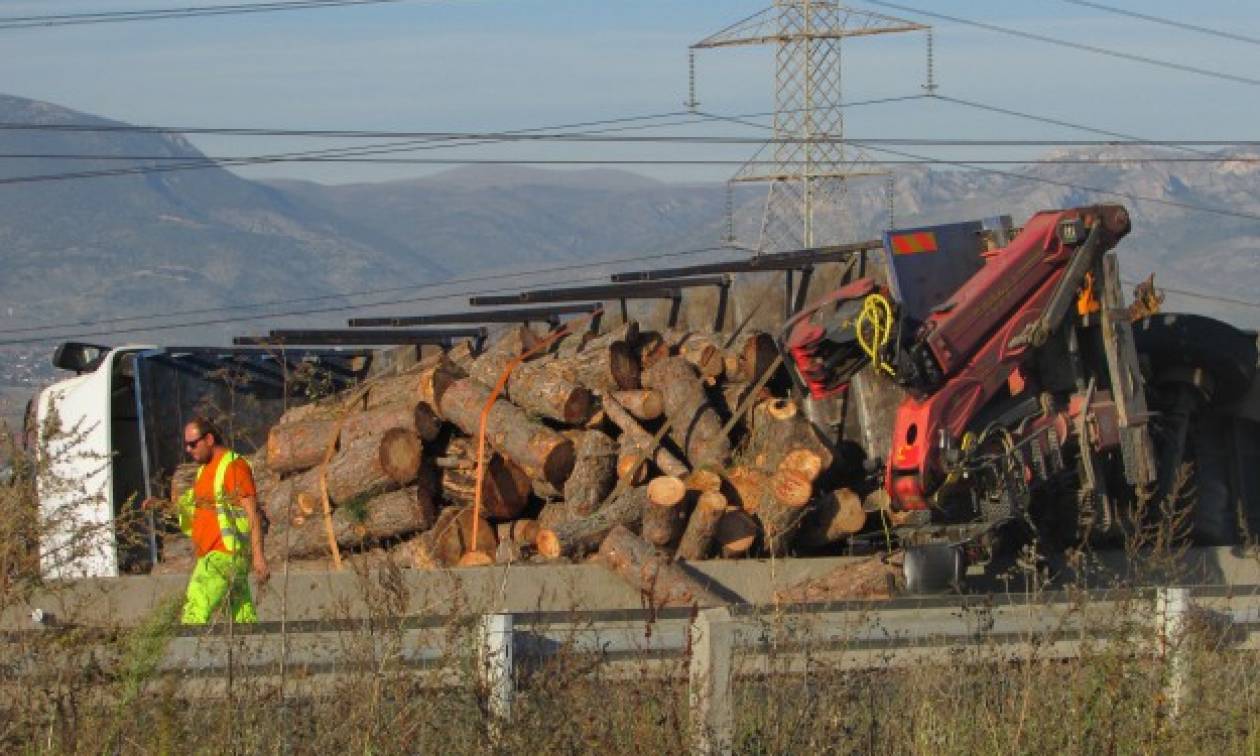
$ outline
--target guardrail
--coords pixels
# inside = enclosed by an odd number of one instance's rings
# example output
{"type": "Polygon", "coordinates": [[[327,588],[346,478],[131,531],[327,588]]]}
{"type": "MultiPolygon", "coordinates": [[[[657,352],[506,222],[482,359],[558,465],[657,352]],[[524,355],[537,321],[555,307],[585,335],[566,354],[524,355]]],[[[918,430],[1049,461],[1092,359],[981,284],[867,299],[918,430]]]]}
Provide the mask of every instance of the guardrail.
{"type": "MultiPolygon", "coordinates": [[[[769,608],[738,605],[693,611],[684,609],[486,614],[469,621],[477,649],[479,679],[494,728],[510,721],[521,670],[562,653],[591,655],[607,675],[657,673],[688,679],[694,751],[702,753],[729,753],[732,739],[732,684],[741,675],[801,672],[818,663],[834,669],[885,669],[926,662],[991,663],[1027,659],[1060,659],[1119,642],[1169,664],[1167,699],[1175,712],[1186,674],[1187,656],[1178,652],[1189,621],[1214,628],[1218,641],[1232,649],[1260,650],[1260,586],[1213,587],[1031,594],[953,596],[769,608]]],[[[429,676],[431,685],[467,684],[444,660],[467,651],[468,633],[451,633],[452,617],[416,617],[311,621],[202,629],[182,628],[168,643],[156,670],[190,684],[189,693],[211,692],[232,678],[292,676],[307,680],[387,666],[429,676]]],[[[39,658],[8,653],[10,680],[40,674],[39,658]]],[[[50,627],[0,634],[14,650],[33,633],[57,632],[50,627]]],[[[88,642],[77,649],[109,664],[88,642]]]]}

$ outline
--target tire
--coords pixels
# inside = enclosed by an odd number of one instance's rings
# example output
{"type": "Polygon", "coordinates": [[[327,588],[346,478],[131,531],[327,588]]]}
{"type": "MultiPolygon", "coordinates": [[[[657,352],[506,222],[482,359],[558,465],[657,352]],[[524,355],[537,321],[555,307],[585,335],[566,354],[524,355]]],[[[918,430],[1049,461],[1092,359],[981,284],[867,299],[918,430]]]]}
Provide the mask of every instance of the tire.
{"type": "Polygon", "coordinates": [[[1213,402],[1226,403],[1243,396],[1255,380],[1257,369],[1257,345],[1255,333],[1238,329],[1222,321],[1199,315],[1175,313],[1160,313],[1134,322],[1132,326],[1138,353],[1148,357],[1157,375],[1161,369],[1173,367],[1202,368],[1211,375],[1215,384],[1213,402]]]}

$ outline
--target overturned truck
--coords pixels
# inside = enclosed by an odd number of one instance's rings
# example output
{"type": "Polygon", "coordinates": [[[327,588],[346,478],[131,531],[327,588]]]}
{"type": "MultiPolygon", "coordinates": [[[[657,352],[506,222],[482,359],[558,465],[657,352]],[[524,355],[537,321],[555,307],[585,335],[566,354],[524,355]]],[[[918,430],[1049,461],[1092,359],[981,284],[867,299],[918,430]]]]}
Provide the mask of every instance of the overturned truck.
{"type": "MultiPolygon", "coordinates": [[[[1207,317],[1161,313],[1155,296],[1123,302],[1114,248],[1130,229],[1125,208],[1105,205],[1036,214],[1020,229],[1007,218],[889,231],[876,243],[766,255],[746,260],[614,276],[615,286],[543,290],[474,304],[584,303],[581,307],[484,312],[519,315],[525,323],[443,347],[394,349],[392,363],[368,375],[364,362],[332,362],[319,396],[306,403],[285,387],[271,394],[273,412],[244,422],[231,402],[202,403],[229,428],[250,427],[233,444],[250,455],[271,526],[267,547],[275,559],[338,561],[348,554],[383,553],[417,568],[599,559],[629,579],[690,596],[697,590],[671,560],[873,552],[900,545],[910,588],[927,591],[959,583],[968,564],[1004,569],[1029,552],[1047,556],[1087,544],[1109,545],[1156,528],[1197,543],[1238,543],[1260,507],[1260,392],[1256,385],[1256,335],[1207,317]],[[713,288],[718,296],[697,296],[680,308],[684,293],[713,288]]],[[[145,486],[178,495],[191,479],[162,445],[178,442],[149,433],[134,447],[110,449],[114,465],[139,458],[145,486]]],[[[172,562],[179,549],[162,522],[139,523],[150,562],[172,562]]],[[[266,355],[302,349],[301,337],[276,333],[262,341],[266,355]]],[[[421,316],[353,322],[394,329],[448,318],[421,316]]],[[[135,498],[119,488],[105,514],[117,519],[135,498]]],[[[237,369],[231,391],[248,391],[252,374],[237,369]]],[[[40,399],[41,418],[53,411],[55,388],[40,399]]],[[[188,410],[175,404],[161,416],[176,424],[188,410]]],[[[134,393],[136,408],[158,400],[134,393]]]]}

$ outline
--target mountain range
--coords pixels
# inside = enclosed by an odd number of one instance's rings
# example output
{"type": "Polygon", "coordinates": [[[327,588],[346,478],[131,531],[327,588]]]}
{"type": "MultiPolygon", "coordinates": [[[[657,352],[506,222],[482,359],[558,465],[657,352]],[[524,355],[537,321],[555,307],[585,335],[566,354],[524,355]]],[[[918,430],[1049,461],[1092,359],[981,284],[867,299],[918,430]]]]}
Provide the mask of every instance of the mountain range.
{"type": "MultiPolygon", "coordinates": [[[[415,180],[334,185],[293,180],[249,181],[221,167],[90,177],[86,174],[202,161],[205,157],[183,136],[142,131],[20,130],[11,126],[30,123],[118,125],[115,121],[32,100],[0,95],[0,154],[0,174],[0,342],[23,335],[12,330],[77,320],[83,325],[56,333],[110,331],[101,321],[138,314],[179,313],[259,302],[418,286],[479,272],[528,269],[715,244],[727,231],[727,188],[721,183],[677,184],[614,170],[557,171],[501,166],[467,167],[415,180]],[[146,156],[142,161],[117,160],[130,154],[146,156]]],[[[1019,169],[975,170],[914,166],[896,172],[890,209],[900,227],[1008,213],[1019,223],[1039,209],[1112,201],[1125,202],[1133,213],[1134,231],[1121,247],[1122,269],[1130,280],[1155,272],[1159,284],[1230,299],[1256,300],[1260,273],[1260,162],[1148,162],[1151,157],[1186,156],[1145,147],[1117,146],[1051,153],[1046,159],[1090,162],[1047,162],[1019,169]],[[1141,200],[1088,191],[1084,187],[1146,198],[1141,200]]],[[[853,181],[832,233],[839,239],[868,238],[887,226],[890,204],[886,180],[853,181]]],[[[206,324],[197,328],[97,336],[97,341],[216,342],[265,324],[206,324]]],[[[746,186],[729,197],[739,238],[755,243],[765,190],[746,186]]],[[[1260,308],[1170,294],[1169,304],[1227,317],[1245,327],[1260,327],[1260,308]]],[[[345,312],[302,320],[313,327],[344,323],[345,312]]],[[[554,272],[545,279],[561,286],[568,276],[554,272]]]]}

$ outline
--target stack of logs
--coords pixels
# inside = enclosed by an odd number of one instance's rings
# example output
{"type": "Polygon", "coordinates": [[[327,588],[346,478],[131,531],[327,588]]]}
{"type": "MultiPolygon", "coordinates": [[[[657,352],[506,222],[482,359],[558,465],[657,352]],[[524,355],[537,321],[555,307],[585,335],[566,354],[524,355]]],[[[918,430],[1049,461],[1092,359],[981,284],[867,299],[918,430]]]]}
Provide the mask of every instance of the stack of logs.
{"type": "Polygon", "coordinates": [[[648,559],[655,580],[664,579],[673,559],[741,558],[827,549],[863,529],[867,517],[857,494],[819,486],[835,462],[835,453],[792,400],[773,395],[783,378],[774,341],[769,335],[641,331],[633,320],[603,334],[569,334],[506,373],[517,356],[537,346],[543,336],[523,326],[511,329],[481,354],[463,344],[395,376],[372,379],[347,394],[288,411],[271,430],[265,450],[252,458],[260,499],[271,522],[267,548],[274,559],[327,558],[334,540],[339,550],[385,545],[419,568],[491,563],[575,561],[599,555],[608,566],[643,581],[648,559]],[[502,391],[485,416],[485,451],[478,455],[477,436],[483,412],[496,386],[502,391]],[[478,517],[473,514],[479,458],[484,480],[478,517]]]}

